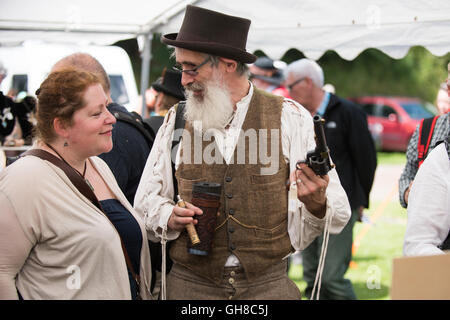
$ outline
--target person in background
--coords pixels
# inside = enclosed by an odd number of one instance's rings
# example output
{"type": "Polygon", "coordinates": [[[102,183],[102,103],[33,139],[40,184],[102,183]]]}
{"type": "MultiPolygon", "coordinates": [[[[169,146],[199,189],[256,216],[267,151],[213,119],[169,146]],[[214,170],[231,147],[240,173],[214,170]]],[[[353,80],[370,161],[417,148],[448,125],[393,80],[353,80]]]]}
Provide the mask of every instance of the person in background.
{"type": "MultiPolygon", "coordinates": [[[[155,108],[157,95],[158,93],[152,86],[145,91],[146,105],[146,113],[141,117],[144,119],[156,115],[155,108]]],[[[137,113],[141,113],[141,110],[138,110],[135,112],[140,111],[137,113]]],[[[141,102],[140,105],[142,104],[141,102]]]]}
{"type": "Polygon", "coordinates": [[[162,124],[165,116],[171,107],[181,101],[185,100],[184,90],[181,84],[181,72],[177,70],[170,70],[164,69],[162,76],[156,81],[152,84],[152,87],[157,93],[155,105],[155,110],[156,114],[144,120],[148,123],[156,134],[159,128],[162,124]]]}
{"type": "MultiPolygon", "coordinates": [[[[320,299],[357,299],[350,281],[344,277],[352,257],[353,227],[356,221],[361,221],[364,208],[369,208],[369,195],[373,183],[377,162],[377,157],[374,143],[369,130],[365,113],[356,104],[323,90],[324,82],[323,70],[315,61],[307,59],[300,59],[287,66],[286,73],[286,84],[292,98],[306,108],[313,115],[317,114],[325,119],[324,131],[332,159],[335,163],[337,172],[342,185],[347,195],[352,211],[352,217],[341,233],[334,235],[330,235],[320,294],[320,299]]],[[[319,236],[302,253],[304,279],[307,283],[306,296],[310,298],[317,271],[323,236],[319,236]]]]}
{"type": "Polygon", "coordinates": [[[279,68],[275,67],[273,60],[269,58],[264,56],[265,57],[259,57],[254,63],[249,66],[250,74],[251,72],[250,78],[252,82],[256,87],[276,95],[280,95],[287,98],[290,98],[289,93],[283,85],[284,80],[283,73],[279,68]]]}
{"type": "MultiPolygon", "coordinates": [[[[0,91],[0,141],[2,145],[13,146],[31,145],[32,141],[32,131],[35,124],[34,112],[36,103],[35,98],[23,92],[16,98],[17,102],[16,102],[9,96],[0,91]]],[[[2,62],[0,60],[0,84],[7,75],[7,71],[2,62]]]]}
{"type": "Polygon", "coordinates": [[[450,97],[447,92],[448,88],[446,83],[442,83],[439,88],[438,93],[436,99],[436,105],[438,109],[440,115],[447,113],[450,111],[450,97]]]}
{"type": "MultiPolygon", "coordinates": [[[[14,128],[15,122],[15,117],[11,111],[12,108],[11,103],[13,101],[6,96],[4,96],[2,91],[0,91],[0,146],[3,145],[5,137],[11,134],[14,128]]],[[[0,150],[0,171],[6,166],[6,155],[4,150],[0,150]]],[[[2,62],[0,60],[0,85],[7,74],[7,71],[2,62]]]]}
{"type": "MultiPolygon", "coordinates": [[[[407,210],[408,220],[404,239],[403,254],[406,256],[414,256],[444,254],[444,250],[450,250],[450,130],[444,141],[434,148],[421,165],[414,179],[409,196],[409,202],[407,210]]],[[[449,117],[446,121],[450,121],[449,117]]]]}
{"type": "Polygon", "coordinates": [[[33,129],[36,123],[35,115],[35,111],[36,101],[34,97],[29,95],[24,94],[26,95],[18,101],[20,102],[12,102],[13,107],[12,110],[14,114],[16,119],[16,123],[13,132],[9,136],[5,137],[4,145],[15,146],[31,145],[33,136],[33,129]]]}
{"type": "MultiPolygon", "coordinates": [[[[16,118],[15,114],[13,112],[14,107],[14,103],[12,99],[6,95],[5,96],[1,90],[0,93],[0,141],[1,145],[3,145],[5,138],[10,135],[13,131],[15,126],[16,118]]],[[[7,70],[4,66],[0,60],[0,85],[3,80],[7,75],[7,70]]]]}
{"type": "Polygon", "coordinates": [[[120,189],[109,167],[97,155],[112,150],[112,134],[115,118],[107,109],[108,99],[101,84],[101,80],[94,74],[79,70],[67,68],[49,74],[37,91],[37,139],[31,150],[38,150],[61,164],[57,165],[36,155],[27,155],[20,158],[0,173],[0,299],[112,299],[136,299],[139,295],[144,299],[150,299],[151,264],[145,226],[120,189]],[[90,188],[101,205],[97,206],[81,193],[81,186],[74,185],[62,166],[74,175],[81,178],[86,188],[90,188]],[[125,249],[128,254],[131,268],[127,268],[125,249]],[[133,270],[140,278],[139,282],[131,274],[133,270]]]}
{"type": "Polygon", "coordinates": [[[167,299],[301,299],[299,288],[286,275],[286,257],[294,250],[304,248],[328,226],[331,233],[339,233],[351,216],[348,201],[334,169],[319,177],[305,163],[296,168],[297,161],[306,159],[306,152],[315,148],[312,116],[303,108],[291,100],[268,93],[253,86],[248,78],[248,64],[255,61],[257,57],[245,50],[250,20],[194,6],[188,4],[180,32],[162,36],[162,42],[175,47],[175,60],[182,73],[182,80],[187,100],[172,108],[166,116],[166,123],[159,130],[136,194],[135,207],[145,221],[148,231],[164,241],[171,240],[170,253],[173,265],[167,279],[167,299]],[[193,183],[197,181],[219,182],[222,186],[219,213],[211,251],[208,256],[198,256],[188,253],[186,247],[189,240],[185,227],[191,223],[196,223],[195,214],[202,215],[201,209],[191,204],[193,183]],[[172,144],[177,112],[182,104],[185,108],[185,125],[178,151],[174,152],[175,183],[172,169],[172,144]],[[239,133],[248,131],[255,132],[260,143],[265,142],[271,147],[271,160],[253,153],[255,144],[243,142],[244,137],[239,133]],[[178,194],[185,200],[187,209],[175,205],[174,183],[178,184],[178,194]],[[212,135],[216,162],[202,154],[211,142],[212,135]],[[197,153],[191,142],[198,140],[201,153],[197,153]],[[289,201],[286,186],[289,180],[291,188],[289,201]],[[183,159],[193,159],[194,153],[201,156],[192,162],[183,159]],[[242,160],[257,157],[255,162],[242,160]],[[267,131],[273,134],[264,136],[267,131]]]}
{"type": "Polygon", "coordinates": [[[158,93],[155,105],[155,110],[157,114],[161,116],[165,116],[170,108],[182,100],[185,100],[185,96],[183,87],[181,84],[181,72],[178,70],[168,70],[164,70],[164,71],[159,81],[154,82],[152,86],[158,93]]]}
{"type": "MultiPolygon", "coordinates": [[[[409,142],[406,153],[406,163],[399,180],[399,200],[402,207],[407,208],[408,205],[409,193],[415,177],[419,168],[418,145],[420,133],[420,125],[418,125],[409,142]]],[[[436,120],[433,132],[432,133],[429,146],[427,153],[423,155],[424,159],[439,143],[445,139],[450,129],[449,119],[450,117],[450,112],[447,112],[440,115],[436,120]]],[[[450,97],[450,62],[448,65],[448,76],[446,82],[446,91],[447,97],[450,97]]],[[[443,107],[441,111],[445,111],[443,107]]]]}

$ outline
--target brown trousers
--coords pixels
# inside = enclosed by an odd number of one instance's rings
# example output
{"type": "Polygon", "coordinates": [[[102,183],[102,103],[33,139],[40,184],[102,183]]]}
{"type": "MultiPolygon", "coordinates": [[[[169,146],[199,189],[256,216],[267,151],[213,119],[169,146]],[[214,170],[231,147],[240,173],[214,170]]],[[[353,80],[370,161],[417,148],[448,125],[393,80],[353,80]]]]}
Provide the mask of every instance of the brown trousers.
{"type": "Polygon", "coordinates": [[[178,264],[174,264],[170,273],[167,278],[167,300],[222,300],[226,299],[241,300],[301,300],[301,294],[296,284],[288,278],[286,270],[288,262],[284,261],[276,266],[271,267],[263,274],[251,283],[247,282],[243,269],[239,267],[225,267],[220,285],[215,284],[206,279],[194,274],[188,269],[178,264]]]}

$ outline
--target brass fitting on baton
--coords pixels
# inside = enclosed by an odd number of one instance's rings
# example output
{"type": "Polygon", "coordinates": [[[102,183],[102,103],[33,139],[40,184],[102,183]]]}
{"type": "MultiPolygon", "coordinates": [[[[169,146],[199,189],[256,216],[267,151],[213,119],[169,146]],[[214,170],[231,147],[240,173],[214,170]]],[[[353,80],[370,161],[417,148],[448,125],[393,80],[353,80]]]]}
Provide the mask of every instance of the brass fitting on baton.
{"type": "MultiPolygon", "coordinates": [[[[189,223],[191,224],[186,225],[187,232],[193,245],[200,243],[200,240],[197,233],[194,225],[192,224],[194,223],[189,223]]],[[[186,208],[186,206],[184,200],[181,199],[180,195],[177,195],[177,199],[178,199],[177,205],[182,208],[186,208]]]]}

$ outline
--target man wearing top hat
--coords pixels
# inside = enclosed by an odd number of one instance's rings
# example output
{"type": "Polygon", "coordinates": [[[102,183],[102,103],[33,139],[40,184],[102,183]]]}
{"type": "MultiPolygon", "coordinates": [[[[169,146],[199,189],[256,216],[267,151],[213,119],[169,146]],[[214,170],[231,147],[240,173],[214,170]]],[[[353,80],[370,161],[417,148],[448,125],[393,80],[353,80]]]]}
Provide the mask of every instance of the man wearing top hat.
{"type": "Polygon", "coordinates": [[[256,61],[256,56],[246,51],[246,43],[250,20],[188,5],[180,32],[162,36],[162,42],[175,48],[174,55],[181,72],[186,95],[185,116],[186,122],[178,151],[174,156],[175,174],[178,191],[188,208],[177,207],[174,201],[174,180],[172,174],[172,145],[176,115],[176,106],[169,111],[158,133],[136,194],[135,207],[145,220],[149,233],[162,241],[171,240],[170,253],[173,266],[167,278],[167,299],[301,299],[297,286],[286,276],[287,258],[293,251],[303,249],[324,231],[326,221],[331,233],[339,233],[346,224],[351,213],[347,198],[334,168],[325,176],[318,176],[303,163],[297,171],[295,162],[306,159],[306,152],[315,148],[312,117],[300,104],[255,88],[248,79],[248,64],[256,61]],[[212,248],[207,256],[189,254],[186,248],[189,240],[185,228],[187,224],[198,222],[193,216],[203,214],[200,209],[190,204],[193,183],[200,181],[221,183],[222,190],[212,248]],[[269,150],[270,160],[259,149],[269,150]],[[290,187],[288,201],[287,183],[290,187]]]}
{"type": "Polygon", "coordinates": [[[162,76],[155,81],[152,85],[152,87],[157,93],[155,104],[155,112],[156,114],[144,120],[144,121],[148,123],[155,133],[157,132],[159,128],[162,124],[165,116],[171,107],[177,103],[181,100],[185,100],[184,92],[181,83],[181,72],[177,70],[164,69],[162,76]]]}

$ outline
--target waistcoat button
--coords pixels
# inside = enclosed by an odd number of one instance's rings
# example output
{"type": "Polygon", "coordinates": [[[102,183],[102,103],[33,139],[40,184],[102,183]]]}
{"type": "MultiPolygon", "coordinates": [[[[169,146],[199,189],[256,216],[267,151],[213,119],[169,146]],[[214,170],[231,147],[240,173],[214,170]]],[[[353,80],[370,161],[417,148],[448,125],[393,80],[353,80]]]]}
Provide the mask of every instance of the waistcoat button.
{"type": "Polygon", "coordinates": [[[229,209],[229,213],[230,215],[234,215],[235,211],[234,209],[229,209]]]}
{"type": "Polygon", "coordinates": [[[232,177],[227,176],[225,179],[226,182],[231,182],[232,181],[232,177]]]}

